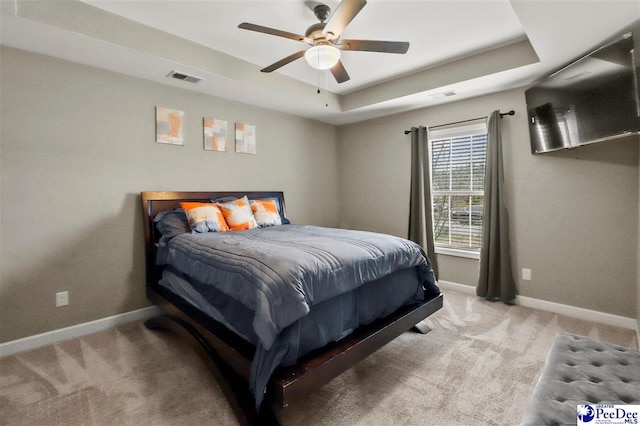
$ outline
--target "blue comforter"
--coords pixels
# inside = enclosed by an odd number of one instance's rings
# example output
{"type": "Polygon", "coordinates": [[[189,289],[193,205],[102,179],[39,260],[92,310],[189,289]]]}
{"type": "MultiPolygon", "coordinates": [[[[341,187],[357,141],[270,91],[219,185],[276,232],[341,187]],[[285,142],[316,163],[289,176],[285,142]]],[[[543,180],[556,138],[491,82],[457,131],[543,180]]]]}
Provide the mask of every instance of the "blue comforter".
{"type": "Polygon", "coordinates": [[[278,334],[288,326],[309,313],[310,307],[401,269],[416,267],[419,279],[428,290],[438,293],[431,267],[417,244],[402,238],[376,233],[298,225],[287,225],[252,230],[220,233],[184,234],[174,237],[166,247],[161,247],[158,252],[158,264],[166,265],[204,284],[213,286],[254,312],[253,328],[263,348],[269,350],[278,334]]]}

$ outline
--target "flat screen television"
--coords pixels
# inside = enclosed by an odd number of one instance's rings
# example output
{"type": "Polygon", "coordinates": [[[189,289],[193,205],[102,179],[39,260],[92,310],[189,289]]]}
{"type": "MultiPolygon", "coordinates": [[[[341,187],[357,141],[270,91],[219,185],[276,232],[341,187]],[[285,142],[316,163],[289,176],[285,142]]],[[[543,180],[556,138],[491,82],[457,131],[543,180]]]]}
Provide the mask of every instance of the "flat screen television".
{"type": "Polygon", "coordinates": [[[640,88],[639,75],[640,57],[639,40],[635,40],[636,46],[634,51],[634,37],[640,37],[640,31],[630,31],[545,78],[526,90],[525,95],[529,117],[529,125],[532,153],[537,154],[594,143],[640,133],[640,88]]]}

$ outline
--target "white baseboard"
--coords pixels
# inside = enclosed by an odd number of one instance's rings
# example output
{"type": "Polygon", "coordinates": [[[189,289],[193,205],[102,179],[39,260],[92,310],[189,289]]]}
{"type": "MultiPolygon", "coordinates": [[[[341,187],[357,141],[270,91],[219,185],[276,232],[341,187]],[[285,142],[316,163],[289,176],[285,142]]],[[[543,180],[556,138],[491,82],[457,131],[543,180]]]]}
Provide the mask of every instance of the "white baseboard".
{"type": "Polygon", "coordinates": [[[160,314],[160,310],[155,306],[149,307],[76,325],[4,343],[0,343],[0,356],[10,355],[54,343],[78,337],[137,320],[144,320],[160,314]]]}
{"type": "Polygon", "coordinates": [[[476,293],[475,287],[448,281],[439,280],[437,281],[439,288],[447,290],[453,290],[462,293],[468,294],[475,295],[476,293]]]}
{"type": "MultiPolygon", "coordinates": [[[[129,312],[36,335],[0,344],[0,356],[5,356],[89,334],[133,321],[147,319],[160,314],[159,308],[153,306],[129,312]]],[[[635,319],[542,300],[527,297],[517,296],[516,303],[523,306],[560,314],[570,317],[628,329],[635,330],[640,346],[640,325],[635,319]]],[[[452,282],[439,280],[438,284],[443,289],[447,289],[467,294],[475,295],[475,287],[452,282]]]]}
{"type": "MultiPolygon", "coordinates": [[[[523,296],[516,296],[516,303],[522,306],[560,314],[568,317],[595,322],[618,327],[634,330],[638,333],[638,323],[635,319],[616,315],[547,301],[523,296]]],[[[457,283],[439,280],[438,283],[442,289],[449,289],[463,293],[476,295],[476,291],[475,287],[457,283]]]]}

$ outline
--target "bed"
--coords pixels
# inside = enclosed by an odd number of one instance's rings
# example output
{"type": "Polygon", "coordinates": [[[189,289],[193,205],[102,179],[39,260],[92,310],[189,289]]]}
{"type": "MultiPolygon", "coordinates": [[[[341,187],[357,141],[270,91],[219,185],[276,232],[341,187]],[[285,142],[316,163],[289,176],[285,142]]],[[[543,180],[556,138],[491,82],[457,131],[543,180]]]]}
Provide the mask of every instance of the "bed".
{"type": "Polygon", "coordinates": [[[292,224],[287,219],[283,192],[142,192],[146,264],[146,290],[148,299],[161,308],[162,314],[144,323],[152,330],[169,330],[187,338],[208,364],[241,424],[278,424],[271,408],[284,409],[291,402],[317,389],[441,308],[443,302],[427,258],[418,246],[406,240],[380,234],[292,224]],[[184,225],[184,203],[229,203],[245,198],[253,203],[262,200],[276,206],[278,225],[231,232],[190,232],[184,225]]]}

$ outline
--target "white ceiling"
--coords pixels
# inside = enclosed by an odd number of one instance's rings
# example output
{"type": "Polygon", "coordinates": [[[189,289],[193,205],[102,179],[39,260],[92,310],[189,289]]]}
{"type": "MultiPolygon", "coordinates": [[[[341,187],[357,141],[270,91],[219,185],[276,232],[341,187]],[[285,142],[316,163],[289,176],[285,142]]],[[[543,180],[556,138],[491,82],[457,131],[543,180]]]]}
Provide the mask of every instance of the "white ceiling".
{"type": "MultiPolygon", "coordinates": [[[[49,55],[171,85],[316,119],[334,124],[343,124],[527,85],[588,51],[640,18],[640,0],[440,0],[408,1],[370,0],[342,34],[342,38],[408,41],[411,47],[406,55],[343,51],[342,60],[352,79],[339,85],[327,71],[319,72],[300,59],[270,74],[260,73],[260,69],[307,46],[294,40],[238,29],[238,23],[248,22],[300,34],[317,21],[311,9],[319,2],[299,0],[271,1],[108,0],[60,1],[0,0],[0,42],[6,45],[49,55]],[[196,84],[169,79],[165,76],[173,69],[205,78],[196,84]],[[457,95],[444,98],[436,94],[454,90],[457,95]]],[[[326,0],[326,4],[335,10],[338,0],[326,0]]]]}
{"type": "MultiPolygon", "coordinates": [[[[464,3],[464,8],[456,1],[439,1],[408,2],[369,0],[365,7],[347,27],[341,38],[409,41],[411,45],[409,54],[399,55],[365,52],[343,52],[343,61],[353,79],[339,85],[331,78],[331,92],[342,94],[400,75],[416,71],[430,65],[502,43],[524,38],[525,34],[508,0],[497,0],[489,2],[473,1],[464,3]],[[438,21],[432,21],[429,16],[438,16],[438,21]],[[452,22],[457,22],[452,29],[452,22]]],[[[88,3],[114,13],[264,67],[307,46],[303,43],[239,29],[238,24],[248,22],[304,35],[306,27],[319,22],[312,11],[314,2],[298,1],[215,1],[204,2],[170,1],[83,0],[88,3]]],[[[302,59],[282,68],[280,73],[316,86],[318,73],[302,59]]],[[[325,3],[334,11],[339,2],[332,0],[325,3]]]]}

